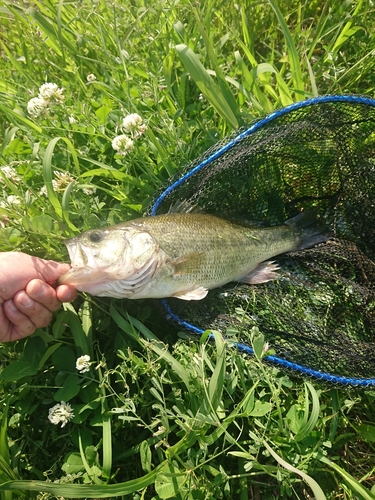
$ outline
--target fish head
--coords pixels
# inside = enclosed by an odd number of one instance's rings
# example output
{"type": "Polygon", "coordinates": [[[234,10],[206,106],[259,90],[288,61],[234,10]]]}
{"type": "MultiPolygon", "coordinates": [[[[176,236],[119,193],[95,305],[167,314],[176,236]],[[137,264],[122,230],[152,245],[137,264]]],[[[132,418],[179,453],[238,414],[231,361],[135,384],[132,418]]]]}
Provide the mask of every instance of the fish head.
{"type": "Polygon", "coordinates": [[[65,242],[71,262],[72,269],[58,279],[57,285],[66,284],[72,285],[81,291],[85,291],[95,295],[103,295],[108,285],[114,281],[130,279],[139,272],[150,260],[157,249],[157,245],[149,233],[129,224],[124,226],[120,225],[106,228],[89,230],[65,242]]]}

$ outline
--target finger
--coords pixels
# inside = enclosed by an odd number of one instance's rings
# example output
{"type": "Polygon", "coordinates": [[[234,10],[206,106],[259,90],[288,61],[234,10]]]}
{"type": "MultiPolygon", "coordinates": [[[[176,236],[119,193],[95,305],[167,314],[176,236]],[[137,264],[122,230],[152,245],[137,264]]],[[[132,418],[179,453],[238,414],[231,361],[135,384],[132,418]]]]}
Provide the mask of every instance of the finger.
{"type": "MultiPolygon", "coordinates": [[[[61,304],[56,295],[56,291],[49,285],[41,280],[37,279],[32,279],[27,285],[25,291],[27,296],[31,299],[41,304],[45,307],[50,311],[54,311],[60,308],[61,304]]],[[[23,297],[23,295],[20,296],[23,297]]]]}
{"type": "Polygon", "coordinates": [[[10,322],[4,310],[4,303],[6,302],[0,299],[0,342],[7,342],[11,340],[13,340],[11,335],[13,326],[10,322]]]}
{"type": "Polygon", "coordinates": [[[13,341],[21,339],[30,335],[36,330],[35,324],[24,314],[19,310],[12,300],[8,300],[4,302],[3,307],[4,312],[9,322],[9,326],[6,337],[2,341],[13,341]],[[13,325],[11,328],[11,324],[13,325]]]}
{"type": "Polygon", "coordinates": [[[52,318],[52,314],[50,310],[42,304],[31,298],[29,296],[25,291],[20,291],[14,296],[13,301],[19,312],[26,316],[32,322],[35,327],[40,328],[46,327],[50,322],[52,318]]]}
{"type": "Polygon", "coordinates": [[[71,302],[75,300],[77,296],[77,289],[70,285],[61,285],[56,288],[56,295],[59,301],[62,302],[71,302]]]}
{"type": "Polygon", "coordinates": [[[55,261],[46,260],[39,258],[35,257],[31,257],[33,265],[38,272],[46,282],[53,283],[61,276],[70,270],[72,267],[68,264],[55,262],[55,261]]]}

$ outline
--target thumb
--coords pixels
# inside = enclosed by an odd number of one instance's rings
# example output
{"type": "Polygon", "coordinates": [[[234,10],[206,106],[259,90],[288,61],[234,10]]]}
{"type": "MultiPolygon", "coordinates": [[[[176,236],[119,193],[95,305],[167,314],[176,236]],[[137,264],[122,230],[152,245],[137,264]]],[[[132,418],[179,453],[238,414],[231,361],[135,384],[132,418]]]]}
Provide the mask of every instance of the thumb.
{"type": "Polygon", "coordinates": [[[50,283],[54,282],[61,276],[65,273],[69,271],[71,267],[69,264],[56,262],[35,257],[33,257],[34,263],[35,268],[42,277],[45,282],[50,283]]]}

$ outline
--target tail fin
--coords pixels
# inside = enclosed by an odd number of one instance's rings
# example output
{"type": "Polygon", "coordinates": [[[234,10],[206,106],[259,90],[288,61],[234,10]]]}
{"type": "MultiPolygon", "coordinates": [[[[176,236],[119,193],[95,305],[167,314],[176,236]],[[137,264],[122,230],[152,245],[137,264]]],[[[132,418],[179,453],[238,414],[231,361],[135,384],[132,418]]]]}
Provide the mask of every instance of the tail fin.
{"type": "Polygon", "coordinates": [[[286,221],[285,223],[293,228],[301,240],[295,250],[301,250],[309,248],[321,243],[324,243],[333,237],[333,232],[329,227],[317,225],[316,211],[312,209],[302,213],[286,221]]]}

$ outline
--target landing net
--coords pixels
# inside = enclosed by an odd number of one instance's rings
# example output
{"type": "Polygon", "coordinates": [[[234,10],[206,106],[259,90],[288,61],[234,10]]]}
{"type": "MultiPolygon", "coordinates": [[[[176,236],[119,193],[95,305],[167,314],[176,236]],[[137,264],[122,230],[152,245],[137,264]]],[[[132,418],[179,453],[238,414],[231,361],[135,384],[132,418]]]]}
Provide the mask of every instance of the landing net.
{"type": "Polygon", "coordinates": [[[304,251],[287,254],[275,259],[281,268],[278,280],[255,286],[233,283],[210,292],[204,300],[190,302],[174,299],[163,300],[167,314],[182,327],[198,335],[209,329],[218,329],[228,338],[235,336],[238,350],[251,355],[250,336],[253,326],[260,329],[275,354],[266,357],[267,361],[295,372],[338,384],[368,386],[375,386],[375,99],[345,95],[320,97],[300,102],[279,110],[257,121],[216,145],[184,169],[163,188],[150,207],[149,215],[165,214],[173,204],[182,200],[198,205],[206,213],[242,218],[267,226],[277,225],[305,210],[314,207],[320,224],[326,224],[332,228],[335,237],[329,242],[304,251]]]}

